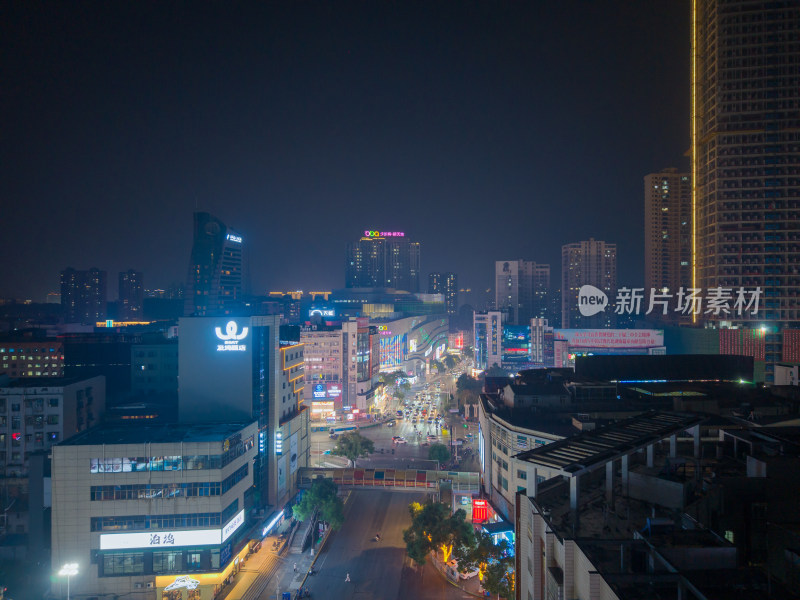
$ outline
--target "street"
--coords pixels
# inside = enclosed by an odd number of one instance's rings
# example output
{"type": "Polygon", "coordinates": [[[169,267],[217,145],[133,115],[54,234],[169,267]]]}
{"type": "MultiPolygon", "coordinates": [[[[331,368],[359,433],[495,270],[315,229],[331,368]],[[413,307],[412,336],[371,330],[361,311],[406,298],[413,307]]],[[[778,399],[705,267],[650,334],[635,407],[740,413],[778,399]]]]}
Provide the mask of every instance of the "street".
{"type": "MultiPolygon", "coordinates": [[[[366,600],[444,599],[469,598],[467,594],[447,582],[430,564],[414,567],[406,556],[402,533],[410,524],[409,504],[414,501],[425,502],[425,493],[393,492],[378,490],[353,491],[345,509],[345,523],[340,531],[333,532],[315,564],[316,574],[305,580],[313,598],[329,598],[342,599],[355,598],[366,600]],[[379,531],[382,539],[377,543],[373,538],[379,531]],[[344,581],[349,573],[350,582],[344,581]]],[[[263,595],[264,600],[271,596],[263,595]]]]}
{"type": "MultiPolygon", "coordinates": [[[[379,426],[358,428],[359,433],[374,441],[376,452],[367,458],[359,459],[357,466],[367,468],[416,468],[433,470],[437,468],[436,462],[428,460],[428,449],[426,435],[430,434],[438,436],[438,442],[450,446],[450,432],[444,436],[435,424],[421,423],[413,424],[410,418],[396,418],[394,427],[389,427],[384,424],[379,426]],[[402,436],[408,441],[404,444],[392,444],[392,436],[402,436]]],[[[336,440],[330,438],[327,431],[311,432],[311,467],[347,467],[347,459],[325,453],[335,446],[336,440]]],[[[447,413],[442,411],[447,402],[448,390],[455,387],[451,375],[443,375],[430,379],[427,391],[433,400],[432,407],[447,418],[447,413]],[[438,380],[442,382],[442,391],[437,393],[435,384],[438,380]]],[[[468,431],[477,437],[477,424],[469,422],[467,428],[463,427],[465,420],[459,416],[454,437],[466,439],[468,431]]],[[[478,465],[473,453],[472,457],[459,463],[459,471],[478,471],[478,465]]],[[[406,398],[413,401],[416,392],[424,395],[426,391],[421,384],[417,384],[406,394],[406,398]]],[[[391,415],[403,404],[393,397],[390,408],[391,415]]],[[[458,449],[459,457],[465,448],[474,449],[474,444],[466,443],[458,449]]]]}

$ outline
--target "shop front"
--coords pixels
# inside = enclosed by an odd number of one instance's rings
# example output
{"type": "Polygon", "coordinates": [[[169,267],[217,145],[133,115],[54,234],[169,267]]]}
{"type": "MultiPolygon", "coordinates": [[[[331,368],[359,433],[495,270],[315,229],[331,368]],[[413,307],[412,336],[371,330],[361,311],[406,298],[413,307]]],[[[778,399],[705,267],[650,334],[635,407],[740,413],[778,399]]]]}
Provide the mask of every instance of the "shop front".
{"type": "MultiPolygon", "coordinates": [[[[233,559],[226,568],[219,572],[211,573],[192,573],[188,574],[156,576],[155,582],[157,590],[156,599],[161,600],[215,600],[227,583],[229,583],[244,565],[245,559],[250,549],[249,545],[245,545],[233,559]]],[[[226,548],[230,554],[230,544],[226,548]]]]}

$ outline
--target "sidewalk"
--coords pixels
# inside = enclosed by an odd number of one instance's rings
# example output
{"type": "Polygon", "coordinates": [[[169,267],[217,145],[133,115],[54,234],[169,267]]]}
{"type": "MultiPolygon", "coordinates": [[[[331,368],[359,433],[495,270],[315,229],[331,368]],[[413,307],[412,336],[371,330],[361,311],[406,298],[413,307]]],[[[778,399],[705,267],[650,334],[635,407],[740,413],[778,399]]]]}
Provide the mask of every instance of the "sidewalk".
{"type": "Polygon", "coordinates": [[[432,564],[442,577],[446,579],[450,584],[460,589],[466,593],[479,598],[486,598],[486,593],[482,588],[479,577],[477,575],[468,579],[454,578],[452,569],[448,568],[441,560],[435,552],[430,558],[432,564]]]}
{"type": "MultiPolygon", "coordinates": [[[[292,600],[296,597],[297,591],[302,587],[315,560],[327,540],[331,530],[324,531],[323,537],[314,544],[313,553],[309,550],[299,553],[291,553],[291,547],[287,544],[278,551],[272,551],[274,536],[270,536],[264,540],[259,551],[250,555],[245,566],[236,576],[233,585],[218,596],[218,600],[255,600],[259,598],[266,600],[281,600],[284,593],[289,593],[292,600]]],[[[296,536],[301,536],[310,523],[305,521],[298,524],[296,536]]],[[[348,492],[345,501],[350,496],[348,492]]]]}

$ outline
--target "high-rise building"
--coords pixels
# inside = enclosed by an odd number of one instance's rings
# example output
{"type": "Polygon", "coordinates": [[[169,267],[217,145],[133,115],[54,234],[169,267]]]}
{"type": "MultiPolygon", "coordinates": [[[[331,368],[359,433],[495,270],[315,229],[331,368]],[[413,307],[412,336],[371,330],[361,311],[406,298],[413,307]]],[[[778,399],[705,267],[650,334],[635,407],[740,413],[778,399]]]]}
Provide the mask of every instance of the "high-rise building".
{"type": "Polygon", "coordinates": [[[617,286],[616,257],[616,244],[591,239],[562,246],[562,328],[581,328],[590,329],[614,327],[616,323],[613,307],[617,286]],[[579,291],[583,285],[589,285],[604,291],[609,301],[605,309],[591,316],[583,316],[579,310],[578,297],[579,291]]]}
{"type": "Polygon", "coordinates": [[[241,307],[243,292],[243,236],[229,228],[217,218],[205,212],[195,212],[194,217],[194,233],[187,285],[185,313],[189,315],[202,316],[226,315],[233,314],[241,307]]]}
{"type": "Polygon", "coordinates": [[[495,307],[506,315],[505,323],[513,325],[526,325],[531,318],[539,318],[545,316],[547,294],[550,287],[550,265],[537,263],[532,261],[517,260],[513,261],[495,261],[495,307]]]}
{"type": "Polygon", "coordinates": [[[691,269],[692,237],[691,190],[690,176],[686,173],[678,173],[677,169],[669,168],[656,173],[646,175],[644,179],[645,209],[645,291],[648,295],[653,288],[663,293],[677,294],[680,288],[692,288],[691,269]]]}
{"type": "Polygon", "coordinates": [[[771,381],[771,365],[780,360],[780,328],[800,320],[800,297],[796,294],[800,283],[800,236],[795,228],[800,214],[800,122],[797,115],[800,108],[800,3],[789,2],[722,0],[694,0],[692,5],[691,114],[693,203],[693,287],[705,290],[720,287],[730,289],[762,290],[758,314],[698,314],[697,320],[754,321],[767,327],[767,381],[771,381]]]}
{"type": "Polygon", "coordinates": [[[502,313],[498,311],[491,311],[484,313],[473,313],[473,341],[475,368],[483,370],[487,370],[493,366],[502,366],[502,313]]]}
{"type": "Polygon", "coordinates": [[[445,274],[444,286],[445,304],[445,308],[448,315],[455,315],[458,310],[458,278],[456,273],[449,272],[445,274]]]}
{"type": "Polygon", "coordinates": [[[420,243],[408,240],[403,232],[391,232],[365,231],[363,237],[347,246],[345,281],[345,288],[391,288],[415,293],[419,292],[420,262],[420,243]]]}
{"type": "Polygon", "coordinates": [[[143,281],[143,276],[141,272],[130,269],[127,271],[119,273],[119,320],[126,321],[138,321],[142,320],[142,307],[144,294],[143,281]]]}
{"type": "Polygon", "coordinates": [[[308,412],[303,404],[304,370],[303,344],[282,339],[279,315],[240,318],[222,317],[187,317],[179,320],[179,422],[184,423],[213,423],[257,421],[258,429],[256,459],[253,466],[255,491],[260,505],[283,506],[296,492],[299,467],[308,466],[308,412]]]}
{"type": "Polygon", "coordinates": [[[436,294],[443,293],[443,287],[442,272],[433,272],[428,274],[428,294],[436,294]]]}
{"type": "Polygon", "coordinates": [[[66,323],[92,324],[106,319],[107,297],[107,273],[96,268],[92,268],[86,271],[79,271],[70,267],[61,272],[61,302],[66,323]]]}
{"type": "Polygon", "coordinates": [[[448,315],[456,314],[458,307],[458,278],[456,274],[451,272],[446,273],[436,272],[431,272],[428,277],[428,294],[443,294],[445,301],[445,308],[448,315]]]}

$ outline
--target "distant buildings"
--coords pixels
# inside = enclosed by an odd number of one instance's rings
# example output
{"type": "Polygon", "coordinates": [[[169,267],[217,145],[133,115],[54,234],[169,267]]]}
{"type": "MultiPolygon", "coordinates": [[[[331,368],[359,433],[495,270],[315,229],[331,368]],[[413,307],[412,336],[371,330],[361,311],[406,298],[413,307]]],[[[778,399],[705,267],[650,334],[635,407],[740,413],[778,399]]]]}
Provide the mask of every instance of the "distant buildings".
{"type": "Polygon", "coordinates": [[[616,263],[617,253],[616,244],[592,239],[564,245],[562,249],[562,329],[614,327],[616,320],[613,308],[617,290],[617,276],[616,263]],[[579,291],[585,285],[594,286],[607,296],[607,304],[604,310],[590,316],[583,316],[579,309],[579,291]]]}
{"type": "Polygon", "coordinates": [[[505,320],[508,324],[519,325],[527,324],[531,318],[546,317],[546,301],[550,287],[550,265],[523,260],[495,261],[495,308],[503,312],[505,316],[505,320]]]}
{"type": "MultiPolygon", "coordinates": [[[[676,169],[665,169],[660,172],[646,175],[644,179],[645,211],[645,294],[649,294],[652,289],[664,293],[677,294],[681,288],[687,290],[692,287],[692,193],[690,176],[686,173],[678,173],[676,169]]],[[[677,312],[669,311],[667,315],[658,315],[669,321],[677,321],[677,312]]]]}
{"type": "Polygon", "coordinates": [[[14,379],[27,379],[60,378],[64,376],[64,349],[62,341],[52,338],[39,337],[24,332],[17,334],[8,334],[0,337],[0,374],[5,374],[14,379]]]}
{"type": "Polygon", "coordinates": [[[451,272],[446,273],[436,272],[429,273],[428,288],[428,294],[443,294],[445,299],[445,309],[448,315],[453,315],[457,313],[458,309],[458,278],[456,274],[451,272]]]}
{"type": "Polygon", "coordinates": [[[199,316],[228,315],[240,310],[243,299],[243,236],[228,227],[221,221],[208,213],[197,211],[194,215],[194,237],[186,289],[185,314],[199,316]]]}
{"type": "Polygon", "coordinates": [[[118,320],[125,321],[139,321],[143,320],[142,308],[144,295],[143,280],[143,273],[130,269],[127,271],[119,273],[118,320]]]}
{"type": "Polygon", "coordinates": [[[70,267],[61,272],[61,302],[65,323],[93,324],[106,319],[107,297],[107,273],[96,268],[92,268],[86,271],[80,271],[70,267]]]}
{"type": "Polygon", "coordinates": [[[403,232],[365,231],[363,237],[347,245],[345,276],[345,288],[390,288],[415,293],[419,293],[420,261],[420,244],[407,238],[403,232]]]}

